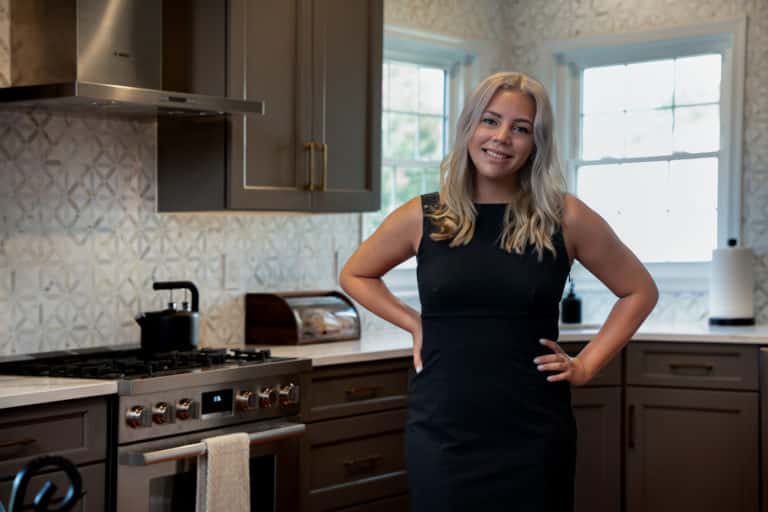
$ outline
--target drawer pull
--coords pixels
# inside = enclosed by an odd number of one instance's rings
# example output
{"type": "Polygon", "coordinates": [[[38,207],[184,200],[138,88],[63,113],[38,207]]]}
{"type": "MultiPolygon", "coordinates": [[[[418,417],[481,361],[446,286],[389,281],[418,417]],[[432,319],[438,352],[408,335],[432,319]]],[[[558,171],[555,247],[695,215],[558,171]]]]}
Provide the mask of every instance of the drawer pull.
{"type": "Polygon", "coordinates": [[[670,363],[669,366],[670,370],[674,373],[678,373],[682,371],[691,370],[702,373],[706,374],[711,373],[714,369],[714,365],[708,364],[670,363]]]}
{"type": "Polygon", "coordinates": [[[635,405],[629,405],[628,422],[628,448],[634,449],[636,445],[635,436],[635,405]]]}
{"type": "Polygon", "coordinates": [[[0,441],[0,449],[13,447],[18,446],[24,446],[36,443],[38,441],[33,438],[22,438],[22,439],[10,441],[0,441]]]}
{"type": "Polygon", "coordinates": [[[348,401],[354,401],[371,399],[376,397],[381,386],[368,386],[366,387],[355,387],[347,388],[345,392],[348,401]]]}
{"type": "Polygon", "coordinates": [[[381,454],[374,454],[368,456],[344,460],[344,466],[348,473],[371,472],[382,459],[381,454]]]}

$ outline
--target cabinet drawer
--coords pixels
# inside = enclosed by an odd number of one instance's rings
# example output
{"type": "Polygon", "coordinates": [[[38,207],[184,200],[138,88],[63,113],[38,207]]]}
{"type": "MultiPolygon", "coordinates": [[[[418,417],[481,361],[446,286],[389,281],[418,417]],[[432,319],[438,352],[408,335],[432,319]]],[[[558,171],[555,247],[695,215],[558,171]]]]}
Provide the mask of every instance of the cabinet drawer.
{"type": "MultiPolygon", "coordinates": [[[[583,387],[610,386],[620,386],[622,383],[622,366],[623,352],[619,352],[608,364],[604,366],[598,374],[583,387]]],[[[577,356],[586,345],[586,343],[563,342],[561,345],[564,351],[571,356],[577,356]]]]}
{"type": "Polygon", "coordinates": [[[406,410],[395,410],[355,417],[315,423],[308,426],[307,439],[310,454],[309,481],[309,496],[310,510],[318,511],[341,508],[407,492],[404,452],[404,428],[406,417],[406,410]]]}
{"type": "Polygon", "coordinates": [[[106,402],[102,397],[93,399],[70,401],[10,409],[0,412],[0,478],[10,477],[32,458],[43,455],[60,455],[78,464],[105,459],[106,443],[106,402]]]}
{"type": "Polygon", "coordinates": [[[310,402],[310,421],[314,421],[405,407],[407,403],[408,371],[411,365],[411,358],[373,363],[348,364],[313,370],[313,378],[310,402]]]}
{"type": "Polygon", "coordinates": [[[409,500],[408,495],[402,495],[373,502],[342,509],[337,512],[409,512],[409,500]]]}
{"type": "MultiPolygon", "coordinates": [[[[104,464],[96,464],[77,468],[81,476],[84,495],[71,511],[75,512],[104,512],[105,508],[105,473],[106,469],[104,464]]],[[[35,476],[30,482],[26,496],[24,510],[33,510],[32,501],[46,481],[50,481],[58,488],[51,501],[51,505],[56,507],[68,488],[69,480],[64,471],[35,476]]],[[[0,483],[0,502],[7,506],[9,502],[13,481],[8,480],[0,483]]]]}
{"type": "Polygon", "coordinates": [[[627,347],[627,384],[633,385],[725,389],[758,390],[758,347],[724,344],[642,343],[632,342],[627,347]]]}

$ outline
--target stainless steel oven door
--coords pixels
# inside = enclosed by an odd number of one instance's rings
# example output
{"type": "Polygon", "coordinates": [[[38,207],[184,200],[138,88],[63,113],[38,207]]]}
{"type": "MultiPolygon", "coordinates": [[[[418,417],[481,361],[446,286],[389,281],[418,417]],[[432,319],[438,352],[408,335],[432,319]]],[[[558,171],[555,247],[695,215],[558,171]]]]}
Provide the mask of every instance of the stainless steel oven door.
{"type": "Polygon", "coordinates": [[[305,424],[283,421],[269,421],[236,426],[118,447],[117,489],[117,512],[190,512],[195,510],[197,457],[204,452],[204,446],[201,442],[204,438],[245,431],[251,438],[250,461],[250,479],[251,509],[268,512],[293,512],[299,509],[300,469],[300,438],[306,430],[305,424]]]}

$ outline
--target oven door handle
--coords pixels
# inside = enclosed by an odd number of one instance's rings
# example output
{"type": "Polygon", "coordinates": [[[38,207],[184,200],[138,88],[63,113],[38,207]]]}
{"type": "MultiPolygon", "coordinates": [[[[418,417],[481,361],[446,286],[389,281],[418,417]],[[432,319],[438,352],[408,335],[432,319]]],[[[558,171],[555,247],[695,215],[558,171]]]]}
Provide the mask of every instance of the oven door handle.
{"type": "MultiPolygon", "coordinates": [[[[200,442],[166,449],[144,452],[129,452],[120,454],[119,461],[120,465],[137,466],[143,466],[196,457],[206,454],[206,448],[204,442],[200,442]]],[[[290,438],[302,436],[306,431],[306,425],[297,423],[286,423],[286,424],[262,431],[248,433],[251,445],[265,444],[290,438]]]]}

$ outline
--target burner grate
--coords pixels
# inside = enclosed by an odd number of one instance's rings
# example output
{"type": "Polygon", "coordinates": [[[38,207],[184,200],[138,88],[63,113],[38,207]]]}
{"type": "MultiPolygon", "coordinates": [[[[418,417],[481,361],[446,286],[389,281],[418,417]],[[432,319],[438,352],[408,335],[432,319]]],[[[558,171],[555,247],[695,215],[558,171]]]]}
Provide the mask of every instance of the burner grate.
{"type": "Polygon", "coordinates": [[[0,364],[0,374],[61,377],[113,379],[128,378],[142,378],[186,372],[234,364],[241,365],[263,363],[273,359],[269,350],[213,349],[205,349],[147,354],[139,350],[131,351],[74,355],[8,362],[0,364]]]}

